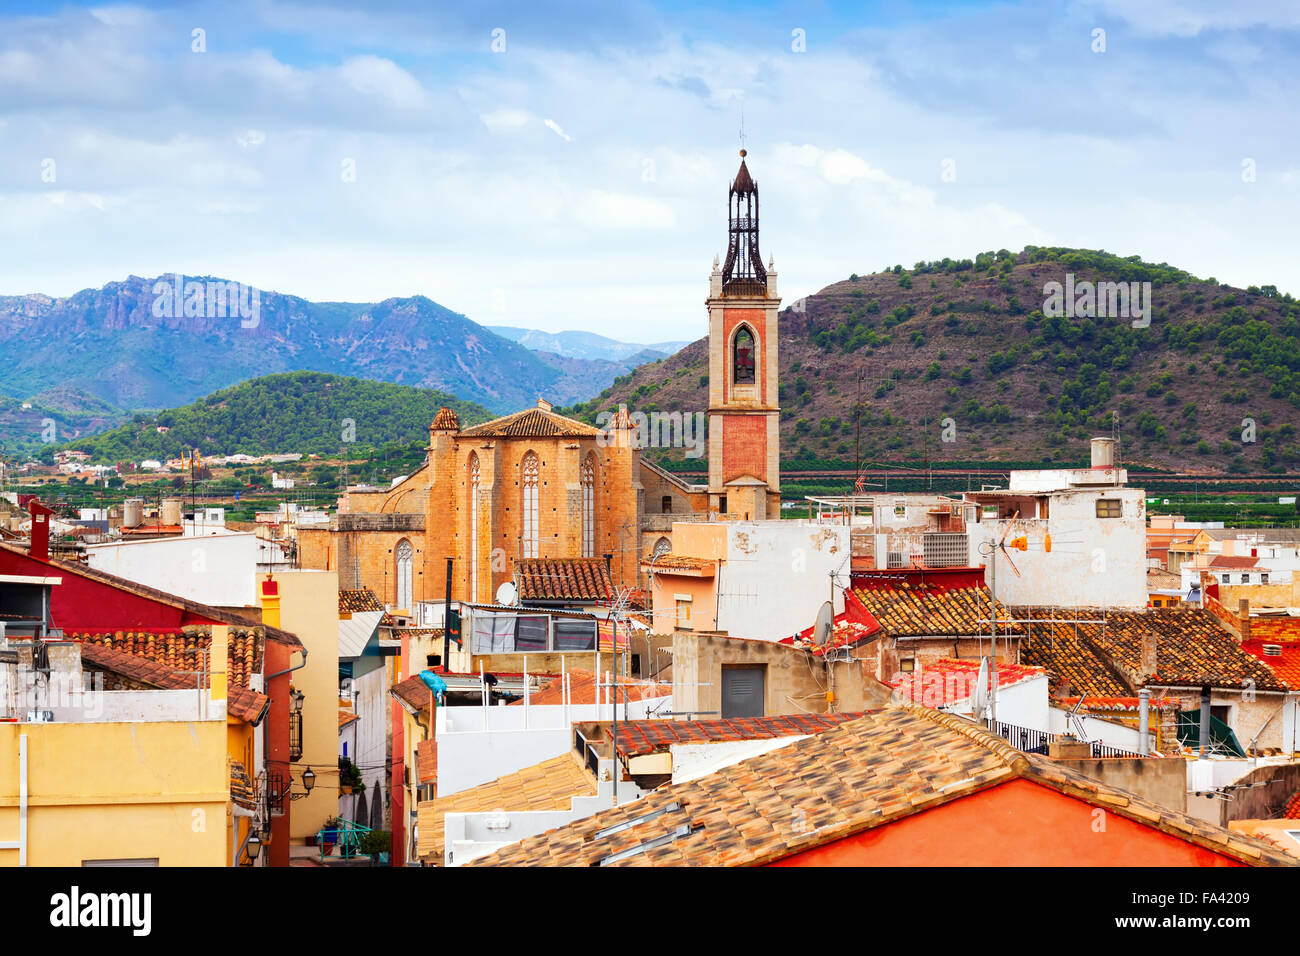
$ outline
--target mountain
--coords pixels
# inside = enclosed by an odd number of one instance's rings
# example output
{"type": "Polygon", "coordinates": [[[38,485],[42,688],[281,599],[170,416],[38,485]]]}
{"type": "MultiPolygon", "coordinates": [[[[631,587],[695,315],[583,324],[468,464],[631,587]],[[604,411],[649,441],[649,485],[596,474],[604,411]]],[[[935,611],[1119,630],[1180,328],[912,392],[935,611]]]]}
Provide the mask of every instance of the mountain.
{"type": "MultiPolygon", "coordinates": [[[[782,452],[787,463],[840,462],[852,467],[855,460],[855,407],[861,375],[861,441],[863,462],[1075,461],[1086,456],[1089,436],[1110,434],[1115,413],[1124,462],[1200,472],[1286,472],[1300,468],[1296,427],[1300,398],[1300,302],[1270,286],[1237,289],[1167,266],[1090,250],[1031,247],[1019,252],[982,253],[973,260],[942,260],[839,281],[781,311],[779,344],[782,452]],[[1049,283],[1065,284],[1070,282],[1151,282],[1150,327],[1134,328],[1132,319],[1047,316],[1049,283]],[[951,418],[950,442],[944,442],[944,418],[951,418]]],[[[624,375],[598,397],[566,411],[588,420],[624,402],[632,411],[706,411],[708,342],[703,338],[672,356],[624,375]]]]}
{"type": "Polygon", "coordinates": [[[27,457],[54,443],[64,442],[114,426],[129,417],[129,413],[74,387],[62,385],[38,393],[23,401],[0,394],[0,454],[10,458],[27,457]]]}
{"type": "Polygon", "coordinates": [[[689,343],[683,341],[670,341],[643,345],[618,341],[595,333],[580,331],[567,331],[556,333],[506,326],[486,326],[494,333],[535,351],[547,352],[570,358],[601,359],[616,363],[628,363],[629,367],[669,356],[689,343]]]}
{"type": "Polygon", "coordinates": [[[248,378],[270,372],[300,370],[326,371],[427,388],[442,388],[501,413],[533,404],[540,395],[558,403],[585,400],[629,367],[623,362],[537,354],[420,295],[374,303],[313,302],[294,296],[242,288],[244,312],[220,303],[215,290],[234,284],[210,277],[192,277],[174,294],[173,277],[150,279],[134,277],[62,298],[34,295],[0,297],[0,359],[6,370],[0,391],[21,401],[53,386],[71,387],[120,409],[172,407],[248,378]]]}
{"type": "Polygon", "coordinates": [[[101,434],[71,442],[66,447],[88,451],[99,462],[139,461],[149,458],[164,460],[178,456],[183,448],[196,447],[205,455],[293,453],[335,455],[348,443],[354,449],[375,448],[392,443],[427,442],[429,425],[442,405],[455,409],[464,426],[489,419],[490,413],[480,405],[458,399],[445,392],[315,372],[300,371],[262,376],[216,392],[188,405],[151,414],[136,414],[128,423],[101,434]]]}

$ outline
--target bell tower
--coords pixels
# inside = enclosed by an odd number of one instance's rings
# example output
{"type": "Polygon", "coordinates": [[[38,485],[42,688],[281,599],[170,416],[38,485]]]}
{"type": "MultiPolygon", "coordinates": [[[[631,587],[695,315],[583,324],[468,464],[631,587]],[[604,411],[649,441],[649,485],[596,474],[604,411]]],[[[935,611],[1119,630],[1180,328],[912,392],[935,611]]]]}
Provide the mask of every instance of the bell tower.
{"type": "Polygon", "coordinates": [[[708,300],[710,353],[709,374],[709,509],[738,517],[759,520],[780,515],[778,364],[778,307],[780,302],[772,260],[764,268],[759,248],[759,191],[745,164],[746,151],[742,149],[740,168],[728,191],[729,235],[726,259],[721,266],[715,256],[708,300]]]}

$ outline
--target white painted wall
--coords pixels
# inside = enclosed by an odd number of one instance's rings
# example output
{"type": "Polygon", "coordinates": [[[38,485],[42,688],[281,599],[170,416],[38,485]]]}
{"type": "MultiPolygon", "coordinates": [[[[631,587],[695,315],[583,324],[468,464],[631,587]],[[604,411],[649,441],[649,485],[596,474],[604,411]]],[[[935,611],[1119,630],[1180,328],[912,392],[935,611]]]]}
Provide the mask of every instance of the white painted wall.
{"type": "Polygon", "coordinates": [[[1076,489],[1050,494],[1048,519],[997,519],[985,517],[967,527],[971,565],[985,564],[985,582],[994,587],[992,560],[996,560],[996,598],[1009,605],[1141,608],[1147,605],[1145,503],[1141,489],[1109,488],[1104,490],[1076,489]],[[1011,559],[1020,572],[1018,578],[1000,552],[993,558],[981,551],[981,544],[999,542],[1009,529],[1008,540],[1024,535],[1030,544],[1030,551],[1010,551],[1011,559]],[[1122,499],[1122,518],[1097,518],[1096,501],[1101,497],[1122,499]],[[1052,539],[1052,552],[1044,552],[1043,543],[1048,533],[1052,539]]]}
{"type": "Polygon", "coordinates": [[[790,745],[810,735],[793,735],[784,737],[754,740],[730,741],[671,745],[669,749],[672,761],[672,783],[676,784],[704,777],[737,763],[790,745]]]}
{"type": "MultiPolygon", "coordinates": [[[[438,749],[438,795],[444,796],[480,785],[562,754],[573,746],[572,723],[612,719],[611,705],[576,705],[566,708],[559,705],[529,706],[515,705],[491,707],[445,707],[436,709],[435,732],[438,749]]],[[[627,703],[627,719],[647,719],[659,712],[672,710],[671,696],[627,703]]],[[[624,707],[619,704],[618,719],[624,720],[624,707]]]]}
{"type": "Polygon", "coordinates": [[[259,549],[258,540],[253,533],[234,533],[88,545],[86,549],[90,567],[197,602],[219,606],[251,606],[256,602],[254,589],[259,549]]]}
{"type": "MultiPolygon", "coordinates": [[[[717,628],[737,637],[778,641],[814,624],[820,607],[832,598],[831,571],[843,575],[842,584],[848,579],[850,554],[850,528],[846,525],[819,524],[811,522],[774,520],[759,522],[728,522],[726,558],[718,570],[717,628]]],[[[842,589],[834,594],[836,614],[843,610],[842,589]]]]}

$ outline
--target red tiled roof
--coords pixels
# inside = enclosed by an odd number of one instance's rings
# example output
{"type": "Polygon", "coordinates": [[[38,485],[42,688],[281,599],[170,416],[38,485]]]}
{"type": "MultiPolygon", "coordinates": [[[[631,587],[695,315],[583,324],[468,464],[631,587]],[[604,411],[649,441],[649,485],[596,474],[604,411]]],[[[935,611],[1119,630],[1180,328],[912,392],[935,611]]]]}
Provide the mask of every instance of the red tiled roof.
{"type": "MultiPolygon", "coordinates": [[[[897,638],[939,636],[976,636],[989,634],[994,607],[988,587],[964,587],[945,589],[907,586],[906,581],[887,588],[855,588],[853,593],[871,616],[892,636],[897,638]]],[[[1010,615],[1005,606],[996,604],[999,635],[1019,636],[1025,632],[1023,626],[1006,622],[1010,615]]]]}
{"type": "Polygon", "coordinates": [[[1279,642],[1252,638],[1242,642],[1242,648],[1269,668],[1276,677],[1283,681],[1293,690],[1300,690],[1300,642],[1279,642]],[[1275,646],[1280,649],[1280,654],[1273,656],[1264,654],[1264,645],[1275,646]]]}
{"type": "Polygon", "coordinates": [[[1139,684],[1194,687],[1205,685],[1238,691],[1247,686],[1266,691],[1284,690],[1284,684],[1272,670],[1245,651],[1213,614],[1200,607],[1148,608],[1141,611],[1082,611],[1073,608],[1013,607],[1017,619],[1031,618],[1030,638],[1021,642],[1021,661],[1048,668],[1055,694],[1062,680],[1068,680],[1074,693],[1087,697],[1133,696],[1139,684]],[[1140,680],[1143,635],[1155,636],[1156,644],[1156,673],[1140,680]],[[1074,617],[1104,623],[1061,624],[1036,619],[1068,619],[1074,617]]]}
{"type": "Polygon", "coordinates": [[[432,783],[436,784],[437,776],[437,745],[435,739],[419,741],[416,746],[416,767],[418,783],[422,785],[432,783]]]}
{"type": "Polygon", "coordinates": [[[247,688],[228,685],[227,690],[227,714],[249,723],[257,723],[266,711],[270,699],[266,695],[253,691],[247,688]]]}
{"type": "Polygon", "coordinates": [[[599,558],[566,558],[560,559],[540,558],[536,559],[518,559],[515,563],[514,578],[519,590],[520,599],[524,601],[549,600],[606,601],[612,593],[612,583],[604,560],[599,558]]]}
{"type": "MultiPolygon", "coordinates": [[[[158,663],[173,671],[201,671],[204,667],[206,653],[211,643],[211,625],[197,625],[166,631],[69,632],[65,638],[87,644],[108,647],[158,663]]],[[[227,678],[229,687],[248,687],[250,676],[261,672],[264,645],[261,626],[229,627],[227,678]]],[[[196,687],[194,675],[184,675],[190,680],[189,687],[196,687]]]]}
{"type": "Polygon", "coordinates": [[[401,680],[391,688],[391,693],[418,712],[429,710],[432,703],[436,702],[436,695],[421,679],[418,674],[401,680]]]}
{"type": "Polygon", "coordinates": [[[1209,567],[1213,569],[1251,569],[1257,565],[1257,558],[1246,556],[1231,556],[1221,555],[1214,558],[1210,563],[1209,567]]]}
{"type": "Polygon", "coordinates": [[[111,646],[87,642],[80,642],[83,668],[108,671],[134,681],[162,689],[195,689],[199,686],[197,676],[180,674],[174,669],[149,658],[117,649],[111,646]]]}
{"type": "MultiPolygon", "coordinates": [[[[769,717],[721,719],[696,721],[670,720],[641,720],[618,723],[618,752],[624,756],[635,756],[664,750],[676,744],[708,743],[768,739],[816,734],[863,715],[860,713],[834,713],[830,714],[799,714],[769,717]]],[[[612,725],[608,722],[590,722],[580,726],[603,739],[613,740],[612,725]]]]}
{"type": "Polygon", "coordinates": [[[672,574],[676,572],[686,572],[694,576],[708,577],[715,573],[717,564],[715,560],[673,555],[669,554],[653,559],[642,559],[641,566],[643,570],[672,574]]]}
{"type": "MultiPolygon", "coordinates": [[[[571,670],[567,672],[570,693],[569,703],[573,705],[588,705],[604,702],[614,693],[612,688],[605,687],[597,688],[597,675],[587,671],[571,670]]],[[[619,702],[626,700],[633,701],[670,696],[672,692],[672,684],[619,677],[618,682],[619,686],[618,697],[619,702]]],[[[529,706],[562,704],[564,699],[563,684],[561,678],[557,676],[541,689],[529,697],[529,706]]],[[[523,700],[512,701],[510,706],[523,706],[523,700]]]]}
{"type": "Polygon", "coordinates": [[[460,423],[457,413],[449,407],[444,406],[440,408],[431,425],[431,430],[440,431],[458,431],[460,427],[460,423]]]}
{"type": "Polygon", "coordinates": [[[339,612],[361,612],[384,611],[383,607],[369,588],[359,588],[355,589],[339,589],[339,612]]]}
{"type": "Polygon", "coordinates": [[[360,719],[358,715],[350,711],[339,709],[338,714],[338,730],[360,719]]]}
{"type": "MultiPolygon", "coordinates": [[[[1300,865],[1300,861],[1259,840],[1156,805],[1035,754],[1025,754],[971,721],[925,708],[892,706],[695,780],[661,787],[641,798],[520,841],[467,863],[471,866],[527,865],[722,866],[762,865],[865,832],[1020,778],[1228,858],[1254,865],[1300,865]]],[[[926,849],[918,846],[916,860],[924,863],[926,849]]]]}
{"type": "MultiPolygon", "coordinates": [[[[957,703],[968,699],[974,694],[980,667],[980,661],[946,658],[926,665],[920,670],[902,674],[888,684],[895,689],[895,699],[908,701],[927,707],[936,707],[957,703]]],[[[1046,675],[1044,668],[1028,665],[999,663],[997,667],[998,687],[1003,688],[1046,675]]]]}
{"type": "Polygon", "coordinates": [[[489,421],[463,430],[458,434],[465,436],[534,437],[595,437],[600,433],[597,428],[538,407],[534,407],[489,421]]]}
{"type": "Polygon", "coordinates": [[[1300,790],[1289,799],[1282,812],[1282,818],[1287,819],[1300,819],[1300,790]]]}

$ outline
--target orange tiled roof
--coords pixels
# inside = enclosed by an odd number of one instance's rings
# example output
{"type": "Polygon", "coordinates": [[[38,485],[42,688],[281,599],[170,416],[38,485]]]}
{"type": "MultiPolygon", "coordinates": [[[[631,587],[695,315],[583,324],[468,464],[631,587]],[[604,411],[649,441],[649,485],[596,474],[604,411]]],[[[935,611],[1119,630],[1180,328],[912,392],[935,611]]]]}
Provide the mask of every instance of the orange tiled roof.
{"type": "Polygon", "coordinates": [[[1282,813],[1282,817],[1286,819],[1300,819],[1300,791],[1297,791],[1289,800],[1285,806],[1282,813]]]}
{"type": "Polygon", "coordinates": [[[351,711],[339,709],[338,714],[338,728],[340,729],[360,719],[358,715],[351,711]]]}
{"type": "Polygon", "coordinates": [[[694,572],[702,576],[708,576],[716,571],[717,561],[669,554],[657,558],[652,561],[648,559],[642,559],[641,566],[643,570],[670,573],[677,571],[694,572]]]}
{"type": "Polygon", "coordinates": [[[1274,641],[1253,638],[1242,642],[1243,649],[1260,661],[1293,690],[1300,690],[1300,643],[1274,641]],[[1281,652],[1275,656],[1264,654],[1264,645],[1277,646],[1281,652]]]}
{"type": "MultiPolygon", "coordinates": [[[[967,636],[989,635],[993,608],[988,587],[967,587],[944,590],[928,587],[910,587],[902,582],[887,588],[855,588],[853,593],[866,609],[892,637],[967,636]]],[[[1024,633],[1023,627],[1005,622],[1009,615],[1005,606],[998,603],[996,607],[1000,634],[1016,636],[1024,633]]]]}
{"type": "Polygon", "coordinates": [[[431,425],[431,430],[440,431],[459,431],[460,425],[459,419],[457,413],[449,407],[444,406],[440,408],[431,425]]]}
{"type": "Polygon", "coordinates": [[[1021,642],[1021,661],[1046,668],[1053,679],[1053,693],[1064,679],[1069,681],[1073,693],[1087,697],[1132,696],[1141,683],[1156,686],[1211,686],[1235,690],[1251,685],[1258,690],[1275,691],[1284,689],[1283,683],[1265,664],[1250,655],[1208,610],[1182,606],[1131,611],[1107,611],[1069,608],[1013,607],[1015,617],[1031,619],[1029,639],[1021,642]],[[1143,634],[1152,634],[1156,640],[1156,673],[1140,681],[1143,634]],[[1054,624],[1032,619],[1075,618],[1106,623],[1054,624]]]}
{"type": "Polygon", "coordinates": [[[199,685],[196,675],[181,675],[175,669],[151,659],[106,645],[79,641],[83,666],[98,670],[105,670],[137,682],[161,689],[196,689],[199,685]]]}
{"type": "MultiPolygon", "coordinates": [[[[163,631],[128,630],[112,632],[68,632],[66,638],[82,643],[106,647],[155,662],[172,671],[201,671],[204,666],[206,653],[211,644],[211,625],[190,625],[177,630],[163,631]]],[[[250,675],[260,674],[264,645],[262,626],[229,626],[227,679],[229,687],[248,687],[250,675]]],[[[190,687],[196,687],[194,674],[186,674],[190,687]]]]}
{"type": "Polygon", "coordinates": [[[369,587],[355,589],[339,589],[339,611],[355,613],[385,610],[369,587]]]}
{"type": "MultiPolygon", "coordinates": [[[[650,720],[620,721],[618,727],[618,753],[629,757],[661,751],[677,744],[711,743],[768,739],[816,734],[863,715],[859,713],[828,713],[824,714],[794,714],[782,716],[689,721],[683,720],[650,720]]],[[[581,723],[587,741],[599,739],[613,742],[613,728],[609,721],[581,723]]]]}
{"type": "Polygon", "coordinates": [[[441,865],[443,861],[445,814],[451,812],[473,813],[500,810],[510,812],[561,810],[570,809],[574,796],[594,796],[597,791],[596,782],[573,752],[567,753],[480,786],[418,804],[417,828],[418,854],[421,859],[441,865]]]}
{"type": "Polygon", "coordinates": [[[429,784],[436,784],[437,774],[437,748],[436,739],[431,739],[418,742],[416,746],[416,767],[418,783],[422,785],[429,784]]]}
{"type": "Polygon", "coordinates": [[[267,696],[244,687],[228,685],[227,692],[227,714],[249,723],[257,723],[265,713],[270,700],[267,696]]]}
{"type": "Polygon", "coordinates": [[[433,692],[420,678],[418,674],[401,680],[391,688],[391,693],[396,696],[409,706],[420,712],[430,709],[431,703],[436,701],[436,696],[433,692]]]}
{"type": "Polygon", "coordinates": [[[243,764],[239,761],[231,759],[230,764],[230,790],[231,800],[243,808],[251,810],[256,808],[256,795],[251,778],[243,764]]]}
{"type": "MultiPolygon", "coordinates": [[[[895,699],[909,701],[926,707],[937,707],[966,700],[974,694],[980,667],[979,660],[945,658],[926,665],[921,670],[901,674],[888,684],[895,689],[895,699]]],[[[998,663],[997,667],[998,687],[1003,688],[1045,675],[1044,668],[1021,664],[998,663]]]]}
{"type": "Polygon", "coordinates": [[[607,600],[613,591],[611,580],[603,558],[566,558],[560,559],[540,558],[536,559],[519,559],[515,561],[514,580],[518,587],[520,599],[524,601],[548,600],[597,601],[607,600]]]}
{"type": "MultiPolygon", "coordinates": [[[[567,673],[569,681],[569,703],[573,705],[588,705],[603,702],[614,692],[608,687],[597,688],[597,675],[591,672],[570,669],[567,673]]],[[[620,686],[617,699],[633,701],[669,696],[672,692],[672,684],[620,677],[617,682],[620,686]]],[[[561,677],[556,677],[538,691],[529,696],[529,706],[550,705],[561,705],[565,699],[561,677]]],[[[512,706],[523,706],[523,699],[510,702],[512,706]]]]}
{"type": "Polygon", "coordinates": [[[528,437],[533,438],[556,437],[595,437],[600,433],[597,428],[538,407],[534,407],[489,421],[463,430],[459,435],[474,437],[528,437]]]}
{"type": "Polygon", "coordinates": [[[1238,569],[1242,570],[1253,569],[1257,564],[1257,558],[1248,556],[1239,556],[1221,555],[1215,557],[1210,563],[1209,568],[1217,570],[1225,570],[1238,569]]]}
{"type": "Polygon", "coordinates": [[[892,706],[693,781],[662,787],[642,798],[521,841],[467,864],[473,866],[513,865],[736,866],[764,864],[876,828],[1015,779],[1024,779],[1236,860],[1254,865],[1300,865],[1300,861],[1268,844],[1145,801],[1037,755],[1024,754],[971,721],[925,708],[892,706]],[[595,834],[622,823],[625,828],[598,838],[595,834]],[[644,847],[643,851],[614,860],[615,854],[644,847]]]}

